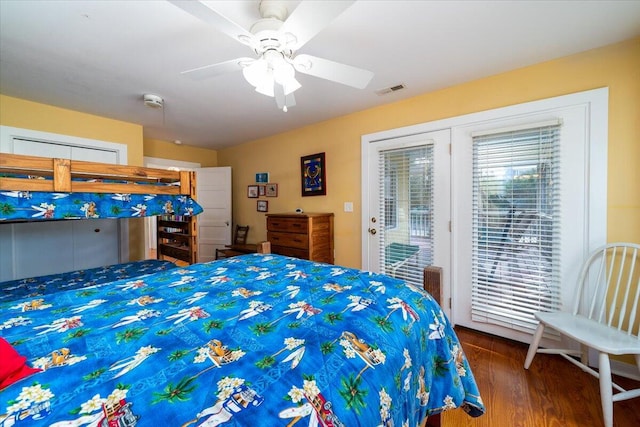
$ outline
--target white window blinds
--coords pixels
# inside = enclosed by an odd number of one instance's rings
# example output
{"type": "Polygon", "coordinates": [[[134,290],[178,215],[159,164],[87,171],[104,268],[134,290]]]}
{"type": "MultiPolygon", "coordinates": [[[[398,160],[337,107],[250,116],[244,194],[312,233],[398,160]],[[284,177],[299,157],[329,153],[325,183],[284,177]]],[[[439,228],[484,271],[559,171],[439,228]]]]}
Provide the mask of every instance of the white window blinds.
{"type": "Polygon", "coordinates": [[[423,268],[433,262],[433,241],[432,237],[433,217],[433,144],[428,144],[380,152],[379,159],[380,194],[378,199],[385,202],[380,204],[379,218],[382,223],[378,227],[380,247],[379,259],[382,273],[422,286],[423,268]]]}
{"type": "Polygon", "coordinates": [[[559,225],[557,221],[560,203],[556,189],[560,187],[559,160],[560,125],[556,124],[473,136],[473,202],[472,319],[515,329],[529,333],[538,325],[533,316],[533,312],[557,309],[560,304],[559,279],[559,225]]]}

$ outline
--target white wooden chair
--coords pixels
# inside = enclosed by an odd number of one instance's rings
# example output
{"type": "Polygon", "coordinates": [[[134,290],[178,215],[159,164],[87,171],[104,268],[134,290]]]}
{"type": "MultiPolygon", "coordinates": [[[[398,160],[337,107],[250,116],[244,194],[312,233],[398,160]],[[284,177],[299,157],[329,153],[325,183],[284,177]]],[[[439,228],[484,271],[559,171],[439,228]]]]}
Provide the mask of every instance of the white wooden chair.
{"type": "Polygon", "coordinates": [[[638,313],[640,294],[640,245],[628,243],[612,243],[604,246],[595,251],[588,257],[581,270],[574,306],[572,312],[541,312],[534,315],[540,321],[527,354],[524,367],[528,369],[536,353],[558,354],[599,379],[601,399],[605,427],[613,427],[613,402],[640,397],[640,389],[626,390],[612,382],[609,355],[634,354],[636,364],[640,372],[640,313],[638,313]],[[566,349],[540,349],[539,344],[546,327],[580,343],[581,351],[566,349]],[[598,372],[587,365],[587,353],[589,347],[599,352],[599,367],[598,372]],[[579,360],[570,356],[581,356],[579,360]],[[614,394],[612,388],[618,392],[614,394]]]}

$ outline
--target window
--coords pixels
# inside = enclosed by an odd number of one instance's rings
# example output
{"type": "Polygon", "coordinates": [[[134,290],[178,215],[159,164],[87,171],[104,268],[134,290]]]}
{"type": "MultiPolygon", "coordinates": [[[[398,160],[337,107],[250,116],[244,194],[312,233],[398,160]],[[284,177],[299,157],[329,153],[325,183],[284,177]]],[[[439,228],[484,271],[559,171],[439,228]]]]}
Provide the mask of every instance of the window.
{"type": "Polygon", "coordinates": [[[535,330],[537,323],[533,316],[533,312],[556,310],[560,305],[559,267],[559,240],[560,236],[558,208],[562,202],[557,188],[561,186],[559,167],[560,124],[553,124],[499,133],[485,133],[473,137],[473,200],[472,305],[472,319],[527,331],[535,330]]]}
{"type": "Polygon", "coordinates": [[[384,233],[378,234],[381,244],[379,248],[380,265],[385,267],[380,271],[393,276],[404,279],[419,286],[422,282],[422,268],[431,263],[433,251],[433,243],[431,239],[433,191],[433,160],[434,152],[433,143],[424,142],[420,145],[381,151],[379,160],[380,170],[380,188],[383,192],[379,199],[385,201],[378,216],[384,219],[384,233]]]}
{"type": "Polygon", "coordinates": [[[397,196],[398,192],[397,187],[397,172],[395,168],[388,159],[385,159],[384,187],[384,217],[384,226],[387,228],[395,228],[397,225],[397,196]]]}

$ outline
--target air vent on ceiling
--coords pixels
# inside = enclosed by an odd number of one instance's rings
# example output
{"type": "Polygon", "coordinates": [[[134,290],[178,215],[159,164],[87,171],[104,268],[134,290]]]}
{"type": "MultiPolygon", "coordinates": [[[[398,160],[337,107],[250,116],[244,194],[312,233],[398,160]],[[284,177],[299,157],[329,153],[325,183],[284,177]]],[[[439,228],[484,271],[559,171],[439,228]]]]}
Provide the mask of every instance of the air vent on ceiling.
{"type": "Polygon", "coordinates": [[[402,90],[406,88],[406,87],[403,83],[392,86],[375,91],[376,94],[381,96],[386,94],[402,90]]]}

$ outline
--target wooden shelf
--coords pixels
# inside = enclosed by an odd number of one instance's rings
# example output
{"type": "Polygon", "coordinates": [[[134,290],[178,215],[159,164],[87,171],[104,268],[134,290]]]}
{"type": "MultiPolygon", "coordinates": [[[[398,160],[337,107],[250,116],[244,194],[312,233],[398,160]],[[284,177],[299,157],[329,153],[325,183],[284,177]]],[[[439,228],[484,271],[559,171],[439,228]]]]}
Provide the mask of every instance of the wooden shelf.
{"type": "Polygon", "coordinates": [[[157,222],[157,255],[158,259],[172,258],[192,264],[197,262],[197,255],[196,218],[189,216],[174,216],[166,215],[158,217],[157,222]]]}
{"type": "Polygon", "coordinates": [[[164,259],[164,257],[168,257],[180,260],[192,264],[197,262],[196,218],[188,216],[183,216],[179,217],[173,216],[162,216],[157,218],[157,253],[158,259],[164,259]]]}

